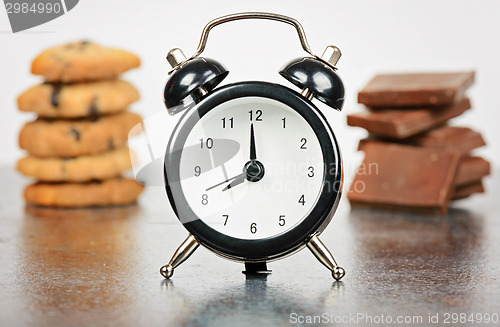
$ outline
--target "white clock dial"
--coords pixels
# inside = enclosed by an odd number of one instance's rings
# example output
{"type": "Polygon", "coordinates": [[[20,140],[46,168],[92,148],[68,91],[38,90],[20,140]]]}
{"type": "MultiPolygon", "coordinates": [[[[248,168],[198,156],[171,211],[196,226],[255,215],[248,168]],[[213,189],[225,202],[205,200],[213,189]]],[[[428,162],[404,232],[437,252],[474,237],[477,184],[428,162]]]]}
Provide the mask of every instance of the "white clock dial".
{"type": "Polygon", "coordinates": [[[293,109],[278,101],[267,98],[255,97],[242,97],[225,102],[215,107],[202,117],[194,126],[187,137],[180,160],[180,183],[185,199],[196,216],[209,226],[221,233],[235,238],[251,240],[272,237],[288,231],[304,219],[315,205],[319,196],[323,185],[324,163],[322,149],[314,131],[302,116],[293,109]],[[251,131],[253,125],[255,159],[251,161],[251,131]],[[248,169],[254,169],[248,173],[257,175],[256,181],[250,181],[247,173],[248,169]]]}

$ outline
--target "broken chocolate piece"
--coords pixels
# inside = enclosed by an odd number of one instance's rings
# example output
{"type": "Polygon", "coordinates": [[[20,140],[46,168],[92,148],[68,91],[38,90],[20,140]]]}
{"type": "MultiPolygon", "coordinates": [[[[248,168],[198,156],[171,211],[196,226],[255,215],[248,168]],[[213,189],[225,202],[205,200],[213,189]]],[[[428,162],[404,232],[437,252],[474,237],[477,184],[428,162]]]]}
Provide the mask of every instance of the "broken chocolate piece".
{"type": "Polygon", "coordinates": [[[408,139],[408,143],[419,146],[427,146],[443,148],[451,150],[455,150],[465,154],[476,148],[486,145],[486,144],[481,134],[466,127],[460,127],[442,126],[444,127],[437,128],[412,138],[408,139]]]}
{"type": "Polygon", "coordinates": [[[468,154],[471,150],[478,148],[486,144],[481,134],[466,127],[460,127],[442,126],[409,138],[401,139],[397,139],[382,137],[372,134],[367,138],[360,140],[358,150],[362,150],[363,146],[368,142],[372,142],[376,141],[381,142],[388,142],[404,144],[417,146],[441,148],[445,149],[458,151],[464,155],[468,154]]]}
{"type": "Polygon", "coordinates": [[[454,185],[458,187],[470,184],[479,182],[484,177],[490,175],[490,163],[486,160],[480,157],[474,157],[470,156],[468,157],[464,157],[460,162],[455,180],[454,185]]]}
{"type": "Polygon", "coordinates": [[[452,200],[457,200],[466,198],[472,195],[473,194],[480,193],[484,193],[485,191],[482,181],[477,182],[457,187],[456,188],[452,196],[452,200]]]}
{"type": "Polygon", "coordinates": [[[353,126],[362,127],[372,133],[382,136],[400,139],[406,138],[427,130],[461,114],[471,107],[470,101],[466,98],[460,102],[447,107],[443,107],[439,109],[419,108],[420,109],[398,110],[388,109],[364,112],[348,115],[347,120],[348,125],[353,126]]]}
{"type": "Polygon", "coordinates": [[[376,75],[358,94],[358,102],[374,108],[385,107],[444,106],[461,101],[467,88],[474,83],[474,72],[461,72],[457,73],[421,73],[399,74],[384,74],[376,75]]]}
{"type": "Polygon", "coordinates": [[[460,160],[460,153],[432,148],[421,148],[394,144],[376,143],[370,143],[364,146],[365,158],[352,183],[347,196],[352,206],[364,206],[393,209],[401,209],[446,214],[449,200],[454,190],[454,179],[460,160]]]}

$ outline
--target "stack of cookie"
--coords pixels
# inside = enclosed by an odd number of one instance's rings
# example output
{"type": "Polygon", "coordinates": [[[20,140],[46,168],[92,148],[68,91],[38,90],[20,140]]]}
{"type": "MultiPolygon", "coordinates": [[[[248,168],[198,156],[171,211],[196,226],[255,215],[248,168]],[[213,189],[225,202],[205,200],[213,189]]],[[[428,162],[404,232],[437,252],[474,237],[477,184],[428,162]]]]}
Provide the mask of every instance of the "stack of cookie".
{"type": "Polygon", "coordinates": [[[142,121],[139,115],[127,111],[128,106],[139,99],[139,94],[136,88],[126,81],[116,78],[120,74],[141,64],[138,57],[123,50],[107,48],[91,42],[75,42],[51,48],[43,52],[34,59],[31,69],[32,73],[44,77],[45,82],[30,88],[18,97],[18,106],[21,111],[35,112],[39,116],[35,121],[25,124],[20,133],[19,138],[20,147],[28,152],[28,156],[18,160],[17,169],[24,175],[35,178],[37,182],[27,186],[24,195],[27,203],[41,206],[76,207],[119,205],[135,202],[144,188],[134,180],[121,177],[123,173],[131,168],[131,156],[126,145],[130,129],[142,121]]]}
{"type": "Polygon", "coordinates": [[[472,107],[465,93],[474,80],[474,72],[458,72],[451,73],[387,74],[375,76],[358,94],[358,101],[368,107],[366,111],[348,116],[348,125],[365,128],[369,133],[368,137],[360,141],[358,149],[365,152],[365,158],[352,183],[348,195],[351,205],[395,209],[402,209],[445,214],[450,200],[465,198],[475,193],[484,192],[482,179],[490,173],[490,163],[483,158],[471,155],[472,150],[485,145],[481,134],[466,127],[455,127],[447,125],[448,120],[461,114],[472,107]]]}

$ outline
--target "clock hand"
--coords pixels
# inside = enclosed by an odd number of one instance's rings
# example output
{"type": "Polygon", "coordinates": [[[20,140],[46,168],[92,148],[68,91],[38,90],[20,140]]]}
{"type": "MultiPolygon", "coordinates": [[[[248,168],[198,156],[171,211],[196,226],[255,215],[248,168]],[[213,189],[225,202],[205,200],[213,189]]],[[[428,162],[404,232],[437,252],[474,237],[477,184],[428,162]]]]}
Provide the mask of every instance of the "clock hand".
{"type": "Polygon", "coordinates": [[[263,164],[256,160],[251,160],[244,166],[244,172],[236,177],[230,184],[225,187],[222,191],[225,191],[230,189],[237,185],[242,184],[246,179],[250,182],[257,182],[261,180],[265,174],[265,170],[263,164]]]}
{"type": "Polygon", "coordinates": [[[250,160],[256,160],[256,152],[255,139],[254,132],[253,123],[251,124],[250,135],[250,160]]]}
{"type": "Polygon", "coordinates": [[[240,175],[236,178],[221,191],[225,191],[230,189],[242,183],[246,180],[246,173],[240,175]]]}
{"type": "Polygon", "coordinates": [[[251,181],[256,181],[262,179],[263,173],[263,166],[256,159],[256,151],[254,130],[252,122],[250,130],[250,161],[245,165],[244,172],[240,174],[210,187],[205,190],[208,191],[227,182],[231,181],[231,183],[225,187],[222,191],[226,191],[233,187],[242,183],[247,179],[251,181]],[[262,176],[258,176],[257,174],[262,175],[262,176]]]}
{"type": "Polygon", "coordinates": [[[225,180],[225,181],[218,183],[217,184],[210,187],[205,190],[208,191],[223,184],[234,180],[240,177],[246,177],[246,172],[244,172],[231,178],[225,180]]]}

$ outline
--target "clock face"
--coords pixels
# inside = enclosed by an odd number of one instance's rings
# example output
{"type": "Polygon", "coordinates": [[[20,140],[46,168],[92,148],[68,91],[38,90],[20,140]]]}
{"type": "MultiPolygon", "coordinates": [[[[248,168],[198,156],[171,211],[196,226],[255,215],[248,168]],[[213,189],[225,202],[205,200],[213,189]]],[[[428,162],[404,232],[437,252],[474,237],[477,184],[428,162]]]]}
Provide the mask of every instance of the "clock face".
{"type": "Polygon", "coordinates": [[[199,219],[212,228],[231,237],[242,239],[258,239],[271,237],[283,233],[292,228],[305,218],[315,205],[322,188],[324,165],[323,155],[320,144],[313,129],[300,114],[288,106],[276,100],[258,97],[243,97],[225,102],[215,107],[199,119],[188,135],[180,159],[180,182],[183,194],[188,204],[199,219]],[[255,155],[251,156],[253,146],[255,155]]]}
{"type": "Polygon", "coordinates": [[[184,114],[170,140],[165,157],[165,178],[167,194],[179,219],[189,231],[202,244],[220,254],[236,260],[271,260],[300,248],[314,233],[323,230],[331,218],[340,198],[342,175],[340,153],[334,136],[326,121],[313,104],[297,93],[280,85],[261,82],[242,82],[225,86],[212,92],[184,114]]]}

